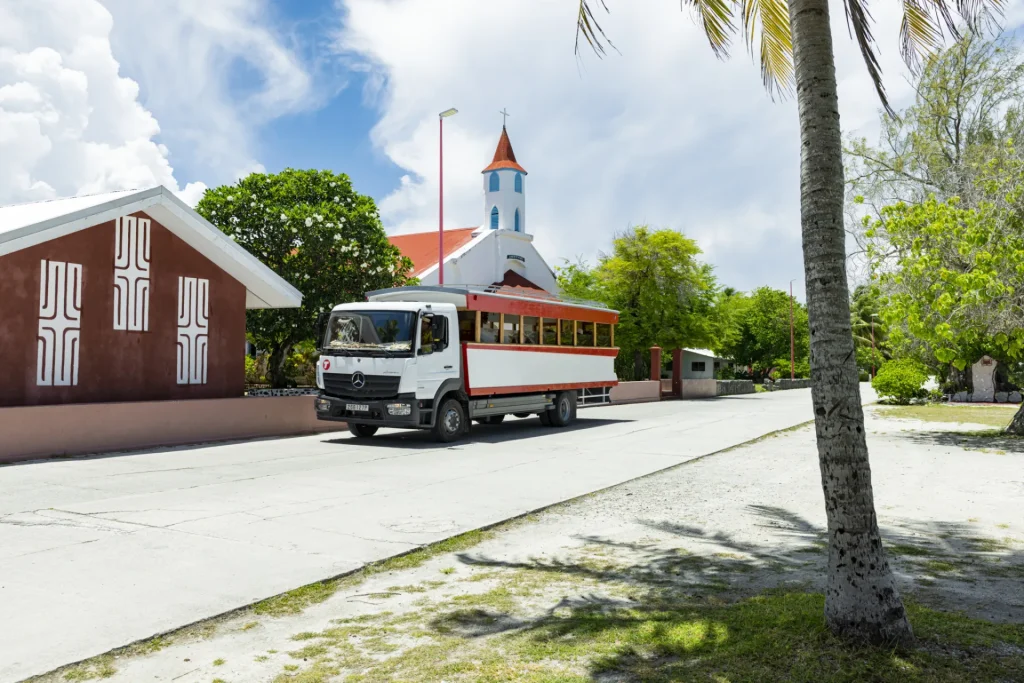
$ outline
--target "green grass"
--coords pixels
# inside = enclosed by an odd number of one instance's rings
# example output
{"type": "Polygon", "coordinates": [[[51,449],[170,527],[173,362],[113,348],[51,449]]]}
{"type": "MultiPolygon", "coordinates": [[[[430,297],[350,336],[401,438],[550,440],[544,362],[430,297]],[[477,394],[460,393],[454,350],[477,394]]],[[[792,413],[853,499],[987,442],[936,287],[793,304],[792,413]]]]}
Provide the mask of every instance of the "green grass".
{"type": "MultiPolygon", "coordinates": [[[[524,619],[496,635],[483,635],[510,620],[506,600],[488,599],[497,609],[461,606],[444,612],[419,634],[421,643],[392,656],[362,661],[341,680],[363,683],[446,681],[509,681],[583,683],[597,679],[661,682],[678,681],[926,681],[931,682],[1019,680],[1024,674],[1024,653],[1010,649],[1024,647],[1024,626],[992,624],[911,604],[908,609],[920,646],[909,648],[878,648],[851,646],[828,633],[823,624],[823,595],[774,592],[729,604],[716,599],[644,603],[636,607],[616,609],[600,604],[561,608],[545,616],[524,619]]],[[[309,681],[333,680],[327,676],[309,681]]]]}
{"type": "MultiPolygon", "coordinates": [[[[400,571],[415,568],[435,557],[468,549],[493,536],[497,529],[471,531],[403,555],[379,562],[369,564],[359,571],[349,575],[303,586],[283,594],[267,599],[255,604],[252,609],[255,614],[277,616],[299,613],[310,605],[322,603],[343,587],[351,587],[359,584],[367,577],[385,572],[400,571]]],[[[390,592],[376,597],[391,597],[390,592]]],[[[502,527],[517,523],[517,519],[513,521],[502,527]]]]}
{"type": "Polygon", "coordinates": [[[213,666],[221,666],[227,662],[222,658],[218,658],[213,661],[213,666]]]}
{"type": "Polygon", "coordinates": [[[878,409],[878,414],[884,418],[911,419],[931,422],[979,424],[1005,428],[1010,422],[1018,407],[954,405],[944,404],[930,404],[926,405],[900,406],[891,406],[878,409]]]}

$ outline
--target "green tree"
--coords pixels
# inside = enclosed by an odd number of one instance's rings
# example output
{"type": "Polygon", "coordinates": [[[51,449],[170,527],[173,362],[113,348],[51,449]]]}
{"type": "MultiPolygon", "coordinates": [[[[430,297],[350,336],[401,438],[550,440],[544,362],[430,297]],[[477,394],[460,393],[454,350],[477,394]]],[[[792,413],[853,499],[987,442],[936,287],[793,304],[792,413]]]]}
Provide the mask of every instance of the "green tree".
{"type": "Polygon", "coordinates": [[[851,301],[851,322],[856,350],[858,366],[865,372],[875,370],[891,356],[888,345],[888,327],[881,314],[883,305],[881,292],[877,285],[860,285],[854,289],[851,301]]]}
{"type": "MultiPolygon", "coordinates": [[[[846,144],[849,231],[866,250],[865,225],[858,219],[865,213],[877,219],[882,207],[902,202],[919,204],[934,195],[941,201],[957,196],[964,207],[973,208],[986,199],[984,186],[993,170],[1024,179],[1024,156],[1015,144],[1024,134],[1024,57],[1014,37],[985,39],[970,33],[949,48],[927,59],[920,73],[914,77],[915,102],[894,117],[882,115],[878,145],[870,145],[865,138],[853,138],[846,144]]],[[[876,251],[885,239],[884,230],[875,229],[871,242],[876,251]]]]}
{"type": "Polygon", "coordinates": [[[694,241],[671,229],[652,230],[645,225],[628,230],[614,240],[612,253],[601,257],[597,266],[591,269],[584,263],[570,264],[557,269],[560,291],[565,295],[601,301],[621,313],[615,339],[620,351],[615,367],[620,376],[627,377],[635,374],[637,353],[641,354],[641,365],[645,362],[646,350],[655,345],[671,349],[688,345],[709,346],[716,328],[715,309],[716,284],[711,267],[698,259],[701,251],[694,241]]]}
{"type": "MultiPolygon", "coordinates": [[[[1009,189],[994,182],[987,185],[993,199],[973,209],[963,208],[956,197],[942,203],[933,197],[917,205],[899,204],[886,208],[868,231],[869,239],[877,229],[886,231],[887,250],[883,255],[873,251],[875,276],[890,297],[882,315],[891,326],[891,336],[896,346],[910,339],[922,339],[938,362],[951,364],[961,371],[984,353],[995,353],[1012,362],[1024,361],[1024,223],[1018,210],[1024,190],[1017,182],[1008,182],[1009,189]]],[[[1024,435],[1024,405],[1007,430],[1024,435]]]]}
{"type": "Polygon", "coordinates": [[[355,192],[347,175],[325,171],[288,169],[278,174],[254,173],[234,184],[208,190],[195,208],[198,212],[304,294],[300,309],[253,309],[247,313],[247,331],[255,346],[269,354],[268,377],[274,387],[285,386],[288,380],[286,366],[290,351],[299,343],[315,339],[334,305],[363,299],[366,291],[405,284],[412,263],[387,241],[374,200],[355,192]]]}
{"type": "Polygon", "coordinates": [[[717,354],[731,357],[728,350],[733,349],[738,344],[742,334],[742,326],[746,310],[750,306],[751,299],[747,294],[730,287],[725,287],[717,293],[715,304],[717,327],[711,347],[717,354]]]}
{"type": "MultiPolygon", "coordinates": [[[[785,360],[785,371],[779,375],[789,377],[790,339],[790,295],[786,292],[763,286],[751,293],[739,319],[738,334],[732,344],[723,348],[721,353],[741,364],[752,367],[756,376],[760,377],[780,365],[779,360],[785,360]]],[[[795,355],[798,365],[807,359],[809,351],[808,320],[806,308],[798,302],[793,302],[793,333],[795,355]]]]}
{"type": "MultiPolygon", "coordinates": [[[[812,397],[829,534],[829,559],[824,614],[832,632],[871,642],[892,642],[912,638],[912,631],[882,545],[875,512],[850,318],[845,249],[843,161],[829,0],[687,0],[682,4],[692,6],[715,54],[726,55],[732,38],[739,31],[753,50],[758,48],[763,82],[770,91],[795,84],[800,133],[801,169],[801,222],[809,314],[811,330],[812,397]]],[[[911,63],[940,46],[943,26],[957,36],[956,13],[972,27],[1003,0],[953,3],[945,0],[924,3],[905,1],[900,33],[904,58],[911,63]]],[[[888,109],[874,42],[868,0],[845,0],[847,20],[880,98],[888,109]]],[[[600,55],[607,40],[592,10],[598,2],[606,9],[605,0],[577,0],[577,51],[582,37],[600,55]]]]}

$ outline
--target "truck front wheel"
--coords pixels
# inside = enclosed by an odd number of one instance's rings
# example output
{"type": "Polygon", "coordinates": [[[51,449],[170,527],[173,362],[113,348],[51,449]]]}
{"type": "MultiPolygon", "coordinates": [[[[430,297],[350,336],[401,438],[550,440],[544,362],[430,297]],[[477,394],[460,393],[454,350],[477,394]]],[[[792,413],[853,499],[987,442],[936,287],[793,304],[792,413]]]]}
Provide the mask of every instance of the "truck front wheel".
{"type": "Polygon", "coordinates": [[[456,398],[449,398],[442,403],[441,408],[438,412],[433,429],[433,433],[438,441],[447,443],[458,439],[466,429],[466,414],[462,405],[456,398]]]}
{"type": "Polygon", "coordinates": [[[575,392],[562,392],[556,398],[553,406],[547,413],[547,423],[552,426],[561,427],[569,425],[575,417],[576,412],[575,399],[576,399],[575,392]]]}
{"type": "Polygon", "coordinates": [[[369,438],[376,434],[378,427],[373,425],[357,424],[349,424],[349,430],[356,438],[369,438]]]}

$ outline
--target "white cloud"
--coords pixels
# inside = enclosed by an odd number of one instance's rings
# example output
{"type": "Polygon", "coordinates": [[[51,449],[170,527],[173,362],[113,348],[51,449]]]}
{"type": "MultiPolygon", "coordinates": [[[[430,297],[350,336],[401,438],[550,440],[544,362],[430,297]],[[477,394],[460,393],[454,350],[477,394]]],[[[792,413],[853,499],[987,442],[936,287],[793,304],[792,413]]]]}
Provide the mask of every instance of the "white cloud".
{"type": "Polygon", "coordinates": [[[269,0],[177,0],[173,2],[140,2],[136,0],[102,0],[116,18],[111,41],[126,71],[136,76],[144,86],[144,98],[149,108],[158,113],[165,128],[163,138],[176,155],[172,158],[188,158],[190,167],[201,169],[211,182],[231,182],[253,169],[263,169],[258,160],[259,128],[276,117],[315,106],[318,102],[311,75],[286,38],[273,28],[284,23],[271,13],[269,0]]]}
{"type": "Polygon", "coordinates": [[[188,157],[192,171],[212,182],[229,182],[250,171],[264,169],[254,155],[253,131],[272,118],[311,105],[311,78],[292,51],[270,29],[265,3],[255,0],[184,0],[172,3],[142,3],[126,0],[15,0],[0,5],[0,204],[69,195],[165,184],[192,205],[200,198],[207,185],[199,180],[180,187],[170,161],[188,157]],[[233,91],[229,75],[242,64],[248,71],[243,95],[233,91]],[[115,52],[147,86],[142,95],[137,82],[125,76],[115,52]],[[152,111],[159,111],[167,131],[163,131],[152,111]]]}
{"type": "MultiPolygon", "coordinates": [[[[373,132],[374,143],[411,175],[380,204],[387,226],[398,231],[432,229],[436,223],[437,171],[437,112],[455,105],[461,112],[445,124],[445,202],[449,228],[484,222],[480,169],[488,163],[500,131],[499,108],[510,109],[509,133],[518,158],[528,171],[528,227],[549,259],[591,257],[630,223],[674,227],[697,239],[724,283],[744,289],[767,283],[782,288],[803,273],[799,228],[799,145],[795,102],[772,103],[762,88],[757,67],[738,44],[730,61],[717,61],[690,15],[671,2],[608,1],[612,14],[598,18],[620,51],[600,60],[586,52],[578,62],[573,56],[575,1],[535,0],[517,3],[417,0],[338,0],[343,13],[338,48],[361,61],[380,84],[381,119],[373,132]]],[[[844,129],[873,130],[879,105],[857,50],[847,34],[841,3],[832,3],[844,129]]],[[[874,9],[890,95],[897,103],[909,95],[897,49],[898,7],[879,2],[874,9]]]]}

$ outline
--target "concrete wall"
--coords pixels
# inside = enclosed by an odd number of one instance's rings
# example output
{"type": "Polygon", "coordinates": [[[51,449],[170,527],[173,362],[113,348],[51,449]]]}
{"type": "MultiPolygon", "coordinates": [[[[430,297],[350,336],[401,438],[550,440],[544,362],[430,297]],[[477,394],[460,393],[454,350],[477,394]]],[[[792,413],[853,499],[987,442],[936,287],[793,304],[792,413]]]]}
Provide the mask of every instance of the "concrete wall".
{"type": "Polygon", "coordinates": [[[682,382],[682,399],[708,398],[717,396],[717,381],[713,379],[686,379],[684,378],[682,382]]]}
{"type": "Polygon", "coordinates": [[[245,287],[146,214],[104,223],[0,257],[0,367],[4,368],[4,378],[0,385],[0,406],[9,406],[240,397],[244,391],[245,287]],[[189,298],[186,280],[186,302],[205,304],[206,322],[186,303],[184,316],[179,316],[179,281],[181,277],[206,280],[206,295],[189,298]],[[179,356],[186,359],[182,367],[203,368],[195,382],[178,383],[179,356]]]}
{"type": "Polygon", "coordinates": [[[631,382],[621,382],[610,389],[610,399],[611,403],[631,403],[653,401],[658,401],[661,397],[661,383],[657,381],[633,381],[631,382]]]}
{"type": "Polygon", "coordinates": [[[0,408],[0,463],[64,455],[74,455],[259,437],[281,436],[346,429],[344,423],[316,421],[312,396],[222,399],[17,407],[0,408]]]}
{"type": "Polygon", "coordinates": [[[754,384],[752,380],[716,380],[717,391],[716,395],[721,396],[731,395],[750,394],[755,393],[754,384]]]}
{"type": "Polygon", "coordinates": [[[812,384],[812,380],[808,379],[781,379],[772,383],[771,390],[779,390],[794,389],[811,388],[812,384]]]}

